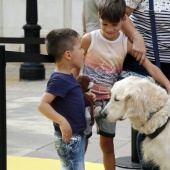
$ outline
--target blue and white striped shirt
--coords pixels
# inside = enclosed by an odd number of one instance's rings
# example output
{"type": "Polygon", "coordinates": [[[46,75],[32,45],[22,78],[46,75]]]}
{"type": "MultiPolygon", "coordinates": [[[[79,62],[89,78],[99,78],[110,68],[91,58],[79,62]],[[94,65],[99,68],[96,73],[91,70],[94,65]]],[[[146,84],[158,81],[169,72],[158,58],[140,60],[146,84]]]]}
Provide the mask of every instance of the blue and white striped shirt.
{"type": "MultiPolygon", "coordinates": [[[[170,63],[170,0],[154,0],[154,3],[155,17],[157,34],[158,44],[159,49],[160,61],[164,63],[170,63]]],[[[149,8],[149,1],[147,0],[126,0],[126,5],[134,9],[134,11],[131,15],[130,17],[134,25],[139,32],[143,35],[145,42],[147,53],[147,58],[148,58],[152,61],[154,61],[154,56],[152,40],[151,29],[150,23],[149,8]]]]}

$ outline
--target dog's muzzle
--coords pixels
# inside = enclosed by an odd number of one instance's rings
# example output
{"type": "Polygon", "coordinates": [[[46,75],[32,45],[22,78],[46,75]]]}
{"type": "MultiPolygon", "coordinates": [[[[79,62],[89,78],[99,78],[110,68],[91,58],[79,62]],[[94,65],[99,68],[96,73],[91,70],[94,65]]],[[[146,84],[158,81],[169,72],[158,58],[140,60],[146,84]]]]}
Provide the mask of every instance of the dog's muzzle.
{"type": "Polygon", "coordinates": [[[100,115],[102,118],[106,118],[107,114],[102,110],[100,113],[100,115]]]}
{"type": "Polygon", "coordinates": [[[99,119],[105,119],[107,116],[107,114],[102,110],[95,116],[95,119],[101,118],[99,119]]]}
{"type": "Polygon", "coordinates": [[[102,110],[94,117],[96,118],[100,117],[101,118],[106,118],[107,116],[107,115],[104,110],[106,109],[103,109],[108,103],[110,100],[111,99],[107,99],[105,100],[100,100],[95,102],[96,106],[101,106],[102,110]]]}

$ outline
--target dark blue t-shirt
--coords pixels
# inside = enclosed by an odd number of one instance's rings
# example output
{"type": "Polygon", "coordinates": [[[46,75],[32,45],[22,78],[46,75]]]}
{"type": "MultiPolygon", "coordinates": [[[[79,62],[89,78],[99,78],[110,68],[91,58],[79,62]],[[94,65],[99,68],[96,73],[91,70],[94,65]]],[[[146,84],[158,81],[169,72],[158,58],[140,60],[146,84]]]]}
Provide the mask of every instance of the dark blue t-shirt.
{"type": "MultiPolygon", "coordinates": [[[[55,72],[53,72],[47,84],[46,92],[49,93],[56,95],[56,97],[51,104],[52,107],[60,114],[67,119],[71,126],[73,133],[82,132],[84,131],[86,127],[85,112],[85,105],[81,87],[77,82],[73,75],[66,74],[55,72]]],[[[59,127],[58,123],[53,122],[54,126],[59,127]]]]}

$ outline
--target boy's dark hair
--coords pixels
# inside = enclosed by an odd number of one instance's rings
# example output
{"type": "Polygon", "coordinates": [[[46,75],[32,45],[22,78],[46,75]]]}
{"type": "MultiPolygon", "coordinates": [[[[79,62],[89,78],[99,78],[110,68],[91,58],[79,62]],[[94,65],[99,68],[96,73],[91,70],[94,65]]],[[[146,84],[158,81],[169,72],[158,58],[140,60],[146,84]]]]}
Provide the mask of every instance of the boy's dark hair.
{"type": "Polygon", "coordinates": [[[55,62],[57,62],[61,60],[63,55],[65,51],[72,50],[76,42],[76,38],[80,37],[79,36],[79,34],[75,31],[71,29],[67,28],[62,28],[64,29],[55,29],[49,32],[47,36],[46,37],[46,46],[47,52],[51,59],[52,60],[55,62]]]}
{"type": "Polygon", "coordinates": [[[115,24],[119,22],[125,15],[126,5],[125,0],[101,0],[99,4],[99,14],[102,20],[105,20],[111,23],[114,23],[115,24]]]}

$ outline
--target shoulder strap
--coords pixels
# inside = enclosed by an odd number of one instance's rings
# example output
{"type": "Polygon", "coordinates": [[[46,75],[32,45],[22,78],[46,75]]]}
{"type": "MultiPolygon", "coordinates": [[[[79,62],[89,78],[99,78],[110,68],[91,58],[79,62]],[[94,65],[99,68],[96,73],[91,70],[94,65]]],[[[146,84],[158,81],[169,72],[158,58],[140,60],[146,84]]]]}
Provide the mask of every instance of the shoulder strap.
{"type": "Polygon", "coordinates": [[[155,19],[154,4],[153,0],[149,0],[149,14],[150,16],[151,30],[152,35],[153,47],[155,57],[155,61],[156,65],[160,68],[161,67],[160,62],[159,53],[158,44],[157,37],[156,28],[155,19]]]}

